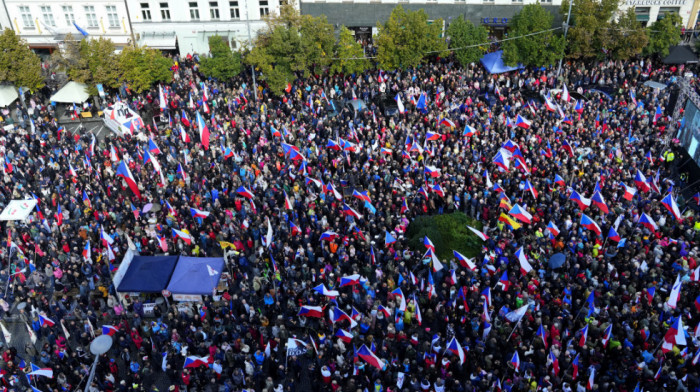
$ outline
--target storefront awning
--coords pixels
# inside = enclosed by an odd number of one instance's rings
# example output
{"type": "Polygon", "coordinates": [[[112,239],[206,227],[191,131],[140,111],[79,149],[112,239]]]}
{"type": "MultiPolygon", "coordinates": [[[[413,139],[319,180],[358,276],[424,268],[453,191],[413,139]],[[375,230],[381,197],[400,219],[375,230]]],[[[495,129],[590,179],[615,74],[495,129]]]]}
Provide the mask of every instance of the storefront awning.
{"type": "Polygon", "coordinates": [[[139,41],[139,45],[146,46],[150,48],[164,50],[171,50],[176,49],[176,36],[173,34],[169,35],[143,35],[139,41]]]}

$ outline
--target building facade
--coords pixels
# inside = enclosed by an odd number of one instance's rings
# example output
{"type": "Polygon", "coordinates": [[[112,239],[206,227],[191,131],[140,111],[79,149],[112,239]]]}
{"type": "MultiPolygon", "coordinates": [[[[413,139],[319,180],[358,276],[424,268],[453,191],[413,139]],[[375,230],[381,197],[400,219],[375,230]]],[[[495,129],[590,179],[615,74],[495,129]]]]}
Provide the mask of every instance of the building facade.
{"type": "MultiPolygon", "coordinates": [[[[510,18],[521,10],[524,5],[538,2],[534,0],[336,0],[302,0],[300,5],[301,13],[315,16],[326,15],[331,23],[337,26],[344,25],[354,32],[357,39],[369,39],[376,31],[377,22],[383,22],[387,20],[393,8],[398,5],[410,10],[424,9],[431,19],[443,19],[446,27],[454,19],[461,15],[476,25],[485,25],[495,37],[502,38],[507,30],[507,25],[510,18]]],[[[700,0],[622,0],[621,9],[633,7],[641,24],[649,25],[670,11],[680,14],[687,29],[695,26],[698,15],[700,0]]],[[[554,15],[553,26],[560,26],[565,16],[561,12],[561,0],[541,0],[540,3],[554,15]]]]}
{"type": "Polygon", "coordinates": [[[635,13],[638,21],[644,25],[649,26],[654,22],[669,13],[676,13],[680,15],[683,20],[683,26],[690,29],[695,27],[698,15],[697,6],[700,1],[696,0],[622,0],[621,9],[634,8],[635,13]]]}
{"type": "MultiPolygon", "coordinates": [[[[129,44],[131,37],[130,25],[125,2],[117,0],[93,0],[89,1],[65,0],[54,1],[46,0],[1,0],[3,4],[3,12],[7,12],[7,25],[28,42],[29,46],[41,54],[51,52],[63,44],[65,36],[69,33],[78,38],[85,36],[90,37],[103,37],[111,39],[119,49],[129,44]]],[[[4,22],[0,17],[0,25],[4,22]]]]}
{"type": "Polygon", "coordinates": [[[197,53],[201,54],[208,53],[209,49],[208,41],[209,37],[217,35],[224,37],[232,49],[239,48],[255,37],[257,32],[266,25],[263,19],[267,15],[279,13],[280,0],[126,0],[132,15],[132,24],[138,44],[169,51],[175,51],[182,55],[197,53]]]}

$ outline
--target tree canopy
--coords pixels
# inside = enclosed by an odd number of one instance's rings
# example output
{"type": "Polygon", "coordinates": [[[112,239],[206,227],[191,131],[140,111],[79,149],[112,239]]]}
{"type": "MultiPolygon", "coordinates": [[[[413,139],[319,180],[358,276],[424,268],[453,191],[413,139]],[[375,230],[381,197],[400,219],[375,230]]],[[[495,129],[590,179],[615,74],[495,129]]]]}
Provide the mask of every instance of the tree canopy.
{"type": "Polygon", "coordinates": [[[206,57],[201,60],[200,70],[203,75],[221,80],[229,79],[237,75],[241,72],[241,57],[240,53],[234,53],[224,39],[220,36],[213,36],[209,38],[209,42],[211,57],[206,57]]]}
{"type": "Polygon", "coordinates": [[[608,33],[611,43],[609,52],[612,57],[619,60],[626,60],[640,54],[648,42],[648,38],[646,31],[636,19],[636,15],[633,8],[628,8],[626,11],[622,12],[615,23],[613,23],[612,28],[608,33]]]}
{"type": "Polygon", "coordinates": [[[503,43],[504,57],[504,62],[509,65],[520,63],[530,66],[544,66],[554,64],[562,56],[565,43],[564,37],[552,31],[546,31],[552,29],[553,15],[538,3],[525,5],[522,10],[511,19],[509,37],[523,37],[516,39],[510,40],[503,43]],[[544,32],[534,35],[529,34],[544,32]]]}
{"type": "Polygon", "coordinates": [[[65,70],[69,78],[77,82],[83,83],[87,86],[89,95],[97,95],[96,84],[102,84],[106,87],[113,88],[117,87],[119,83],[120,71],[118,56],[115,52],[116,48],[112,41],[101,37],[94,39],[84,39],[80,41],[75,41],[70,33],[65,37],[65,47],[63,51],[55,51],[53,59],[60,69],[65,70]]]}
{"type": "Polygon", "coordinates": [[[423,10],[414,11],[406,10],[400,5],[393,9],[389,19],[383,24],[377,23],[379,33],[376,39],[378,60],[381,67],[385,69],[405,68],[417,66],[428,56],[430,52],[440,55],[446,52],[447,46],[443,37],[441,37],[442,32],[443,20],[439,19],[432,23],[428,23],[428,14],[423,10]]]}
{"type": "Polygon", "coordinates": [[[129,46],[122,51],[118,58],[122,79],[128,83],[131,89],[139,93],[148,89],[155,83],[164,82],[168,82],[172,80],[172,72],[170,69],[174,61],[163,56],[159,50],[143,47],[133,47],[129,46]]]}
{"type": "Polygon", "coordinates": [[[450,49],[461,48],[454,51],[455,58],[464,66],[479,60],[488,49],[488,45],[478,46],[479,47],[464,48],[469,46],[481,44],[488,42],[488,38],[489,34],[487,30],[484,26],[475,26],[471,21],[465,20],[461,15],[449,25],[447,29],[447,34],[450,39],[450,49]]]}
{"type": "Polygon", "coordinates": [[[681,34],[682,18],[676,12],[666,14],[661,18],[654,22],[649,28],[647,33],[649,41],[647,46],[643,49],[645,54],[657,54],[663,57],[667,56],[669,53],[669,47],[678,44],[681,38],[681,34]]]}
{"type": "MultiPolygon", "coordinates": [[[[568,57],[577,59],[603,57],[607,51],[615,46],[610,30],[614,27],[614,18],[617,12],[620,0],[573,0],[571,20],[567,38],[568,57]]],[[[570,1],[564,0],[561,7],[562,15],[566,16],[570,1]]]]}
{"type": "Polygon", "coordinates": [[[267,26],[265,30],[261,31],[253,42],[251,51],[246,55],[245,62],[254,66],[262,72],[261,79],[265,80],[272,91],[277,94],[281,94],[287,84],[293,82],[296,78],[296,73],[300,73],[305,77],[321,72],[329,66],[335,42],[333,26],[329,24],[325,16],[317,17],[302,15],[290,4],[285,4],[280,7],[280,15],[267,18],[267,26]]]}
{"type": "Polygon", "coordinates": [[[38,56],[34,54],[24,40],[17,36],[13,30],[8,28],[4,30],[0,37],[0,82],[8,82],[12,83],[17,87],[25,87],[31,90],[36,90],[44,86],[44,80],[41,69],[41,62],[38,56]]]}
{"type": "Polygon", "coordinates": [[[350,30],[346,26],[341,26],[339,34],[339,38],[335,48],[335,58],[331,64],[331,71],[335,73],[342,73],[347,74],[360,73],[366,70],[370,67],[370,63],[368,59],[364,58],[365,54],[362,47],[354,38],[350,30]]]}

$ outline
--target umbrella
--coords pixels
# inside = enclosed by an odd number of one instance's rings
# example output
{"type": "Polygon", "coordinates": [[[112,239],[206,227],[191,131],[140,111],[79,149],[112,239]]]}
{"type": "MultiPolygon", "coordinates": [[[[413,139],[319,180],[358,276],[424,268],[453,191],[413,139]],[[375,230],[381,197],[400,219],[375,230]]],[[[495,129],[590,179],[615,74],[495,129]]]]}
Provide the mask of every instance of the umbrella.
{"type": "Polygon", "coordinates": [[[142,212],[145,213],[146,213],[152,210],[153,206],[153,204],[152,203],[148,203],[143,207],[142,212]]]}
{"type": "Polygon", "coordinates": [[[562,253],[556,253],[550,257],[548,264],[549,264],[550,268],[555,269],[561,268],[563,264],[564,264],[566,260],[566,256],[562,253]]]}

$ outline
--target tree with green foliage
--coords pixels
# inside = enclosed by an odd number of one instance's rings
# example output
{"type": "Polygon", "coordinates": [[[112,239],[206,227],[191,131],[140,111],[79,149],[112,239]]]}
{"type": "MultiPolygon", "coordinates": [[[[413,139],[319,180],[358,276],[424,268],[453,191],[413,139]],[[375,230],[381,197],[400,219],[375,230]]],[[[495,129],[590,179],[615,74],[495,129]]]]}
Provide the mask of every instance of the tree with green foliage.
{"type": "Polygon", "coordinates": [[[13,84],[17,87],[25,87],[35,91],[44,86],[44,80],[41,69],[41,61],[37,55],[33,53],[25,41],[15,34],[13,30],[8,28],[4,30],[0,37],[0,82],[9,82],[13,84]]]}
{"type": "Polygon", "coordinates": [[[70,34],[66,36],[64,50],[55,52],[53,59],[59,68],[65,70],[69,78],[74,81],[85,84],[90,95],[97,95],[96,84],[102,84],[106,87],[113,88],[117,87],[121,76],[118,57],[115,52],[116,48],[112,40],[101,37],[94,39],[84,39],[80,41],[73,40],[70,34]]]}
{"type": "Polygon", "coordinates": [[[378,23],[377,27],[379,31],[376,41],[377,47],[377,55],[380,66],[384,69],[390,69],[414,67],[424,61],[430,54],[442,55],[446,53],[447,46],[445,40],[441,37],[443,23],[442,18],[428,24],[428,14],[423,10],[414,11],[406,10],[400,5],[394,8],[389,18],[384,24],[378,23]]]}
{"type": "Polygon", "coordinates": [[[128,83],[131,89],[139,93],[150,89],[155,83],[168,82],[172,81],[172,73],[171,68],[173,64],[172,59],[164,57],[159,50],[143,47],[136,47],[128,46],[123,50],[119,56],[118,61],[122,76],[122,79],[128,83]]]}
{"type": "Polygon", "coordinates": [[[657,54],[662,57],[669,55],[669,46],[677,45],[680,41],[681,37],[682,19],[678,13],[667,13],[661,18],[656,20],[649,28],[647,33],[649,41],[647,46],[643,49],[645,54],[657,54]]]}
{"type": "Polygon", "coordinates": [[[465,20],[461,14],[457,19],[450,23],[447,29],[447,34],[450,39],[450,49],[459,48],[453,51],[457,60],[464,66],[478,61],[488,49],[488,38],[489,34],[487,29],[483,25],[475,26],[471,21],[465,20]],[[468,47],[479,44],[486,44],[475,47],[468,47]]]}
{"type": "Polygon", "coordinates": [[[232,78],[241,72],[241,57],[240,53],[234,53],[226,42],[223,37],[217,35],[209,38],[209,44],[211,56],[203,58],[200,63],[200,70],[203,75],[221,80],[227,80],[232,78]]]}
{"type": "Polygon", "coordinates": [[[635,12],[633,8],[628,8],[619,15],[608,34],[611,43],[609,47],[610,49],[609,53],[614,59],[621,60],[626,60],[639,55],[647,44],[649,40],[645,28],[637,21],[635,12]]]}
{"type": "MultiPolygon", "coordinates": [[[[618,10],[620,0],[573,0],[570,24],[567,36],[567,43],[568,56],[575,59],[582,59],[604,57],[607,50],[614,46],[610,32],[614,25],[614,18],[618,10]]],[[[561,13],[565,19],[568,11],[569,1],[563,0],[561,8],[561,13]]]]}
{"type": "Polygon", "coordinates": [[[332,61],[330,70],[334,73],[342,73],[347,74],[362,73],[370,67],[370,62],[365,57],[364,50],[360,44],[356,42],[350,30],[346,26],[341,26],[339,34],[339,38],[335,48],[335,55],[336,59],[332,61]]]}
{"type": "Polygon", "coordinates": [[[297,78],[297,73],[306,77],[323,72],[330,64],[335,42],[333,26],[329,24],[325,16],[319,17],[313,17],[309,15],[302,15],[290,4],[283,4],[280,9],[280,15],[267,18],[267,28],[260,32],[252,44],[252,48],[245,58],[245,62],[254,66],[262,73],[261,79],[265,80],[274,94],[281,94],[286,86],[297,78]]]}
{"type": "Polygon", "coordinates": [[[475,257],[481,249],[482,243],[481,239],[468,229],[467,225],[480,230],[482,226],[481,223],[466,216],[464,213],[456,212],[456,213],[427,216],[420,216],[414,219],[409,225],[407,229],[406,236],[408,240],[408,246],[417,252],[424,252],[425,248],[423,244],[424,237],[427,236],[435,245],[437,256],[443,263],[447,264],[450,259],[454,258],[453,253],[453,249],[468,257],[475,257]]]}
{"type": "Polygon", "coordinates": [[[540,3],[525,5],[521,11],[513,16],[509,24],[509,37],[523,37],[503,42],[503,58],[505,63],[509,65],[515,65],[519,63],[529,66],[546,66],[556,63],[562,55],[565,44],[563,36],[552,31],[546,31],[552,29],[553,15],[546,10],[540,3]],[[535,35],[532,33],[540,33],[535,35]]]}

